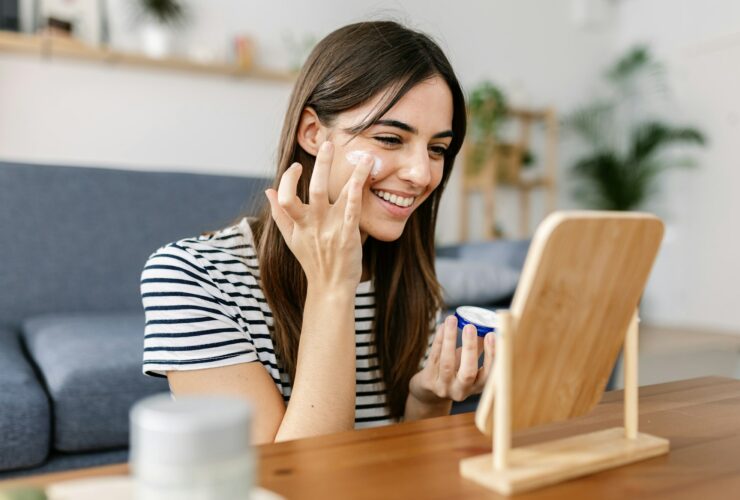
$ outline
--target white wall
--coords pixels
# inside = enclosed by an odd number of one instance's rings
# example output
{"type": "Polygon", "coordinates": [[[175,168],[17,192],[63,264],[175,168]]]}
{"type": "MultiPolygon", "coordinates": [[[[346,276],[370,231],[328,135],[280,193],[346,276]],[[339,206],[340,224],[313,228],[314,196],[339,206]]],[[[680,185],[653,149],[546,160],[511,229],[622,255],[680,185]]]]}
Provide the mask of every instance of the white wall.
{"type": "MultiPolygon", "coordinates": [[[[674,70],[671,83],[676,91],[676,108],[684,119],[703,127],[712,142],[699,156],[701,168],[669,175],[654,209],[669,222],[669,233],[647,290],[643,316],[652,323],[740,331],[740,316],[734,303],[736,283],[740,283],[740,239],[734,214],[740,214],[740,198],[733,194],[740,182],[740,167],[733,146],[739,138],[740,100],[735,89],[740,88],[740,3],[716,0],[624,0],[618,3],[616,25],[608,18],[593,30],[574,25],[574,5],[585,5],[580,0],[462,0],[454,3],[417,0],[375,2],[369,6],[336,0],[252,2],[233,0],[190,1],[194,21],[181,35],[181,50],[223,54],[232,35],[249,32],[259,40],[261,64],[279,67],[289,63],[284,37],[322,36],[344,24],[368,18],[393,17],[434,35],[448,54],[464,86],[469,87],[486,77],[503,84],[531,105],[551,105],[566,111],[591,93],[602,69],[616,54],[635,41],[649,41],[674,70]]],[[[16,55],[0,54],[0,159],[69,164],[220,173],[271,175],[277,138],[290,89],[287,84],[64,61],[47,61],[16,55]]],[[[125,13],[125,0],[111,0],[113,45],[120,48],[135,48],[139,40],[125,13]]],[[[439,242],[451,242],[457,238],[457,179],[453,176],[440,213],[439,242]]],[[[504,193],[501,214],[505,227],[516,228],[514,198],[504,193]]],[[[576,153],[566,141],[561,155],[562,173],[576,153]]],[[[560,206],[572,207],[566,181],[560,194],[560,206]]]]}
{"type": "Polygon", "coordinates": [[[5,56],[0,62],[0,158],[17,160],[148,169],[215,172],[241,174],[258,173],[266,175],[280,123],[279,117],[287,98],[288,86],[210,77],[184,76],[176,73],[128,69],[60,61],[47,62],[36,59],[5,56]]]}
{"type": "MultiPolygon", "coordinates": [[[[50,61],[0,53],[0,159],[91,165],[123,166],[128,168],[268,175],[272,170],[276,143],[291,85],[56,60],[50,61]]],[[[530,104],[568,109],[592,82],[612,41],[611,33],[578,31],[571,21],[570,1],[506,0],[490,1],[428,2],[423,0],[383,1],[367,5],[336,0],[253,2],[234,0],[189,1],[193,21],[182,33],[180,47],[184,52],[205,51],[218,55],[226,51],[227,39],[238,33],[251,33],[260,43],[260,63],[270,66],[288,65],[285,37],[323,36],[343,24],[369,18],[393,17],[436,36],[448,54],[463,84],[470,86],[487,77],[530,96],[530,104]]],[[[112,46],[131,50],[139,42],[123,0],[110,0],[112,46]]],[[[456,182],[451,183],[441,220],[440,241],[456,239],[456,182]]]]}
{"type": "Polygon", "coordinates": [[[738,218],[740,214],[740,157],[737,152],[740,137],[740,3],[727,0],[629,0],[620,4],[618,37],[615,50],[620,50],[636,42],[649,42],[659,57],[668,64],[669,84],[675,94],[671,105],[676,122],[693,124],[702,129],[710,141],[707,147],[697,152],[698,167],[690,170],[675,171],[667,176],[662,186],[662,194],[655,203],[655,209],[668,223],[668,233],[646,294],[645,313],[653,323],[740,332],[740,315],[738,285],[740,281],[740,236],[738,218]]]}

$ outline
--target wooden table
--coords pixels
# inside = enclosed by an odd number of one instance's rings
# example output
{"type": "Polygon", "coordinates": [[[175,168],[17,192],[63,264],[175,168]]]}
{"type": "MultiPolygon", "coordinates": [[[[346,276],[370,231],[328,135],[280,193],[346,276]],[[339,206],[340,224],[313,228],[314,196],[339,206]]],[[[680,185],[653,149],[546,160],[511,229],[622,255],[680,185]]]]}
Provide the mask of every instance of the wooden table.
{"type": "MultiPolygon", "coordinates": [[[[459,459],[491,451],[490,443],[475,429],[472,413],[410,423],[262,446],[258,448],[260,485],[291,499],[460,499],[501,498],[459,476],[459,459]]],[[[740,498],[740,380],[717,377],[706,377],[640,388],[640,429],[671,440],[671,452],[667,455],[518,496],[517,499],[546,498],[622,499],[649,498],[712,500],[722,498],[740,498]]],[[[607,393],[592,414],[572,421],[521,432],[514,439],[514,446],[621,425],[622,415],[622,392],[607,393]]],[[[128,470],[125,464],[115,465],[0,482],[0,489],[12,484],[42,484],[95,475],[124,474],[128,470]]]]}

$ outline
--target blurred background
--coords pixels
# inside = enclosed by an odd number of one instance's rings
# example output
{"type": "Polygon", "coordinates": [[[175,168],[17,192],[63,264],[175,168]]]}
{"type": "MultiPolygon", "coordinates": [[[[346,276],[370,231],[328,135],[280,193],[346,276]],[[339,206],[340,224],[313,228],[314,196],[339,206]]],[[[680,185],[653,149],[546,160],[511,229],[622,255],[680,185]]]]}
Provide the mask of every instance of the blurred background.
{"type": "Polygon", "coordinates": [[[706,374],[740,377],[740,317],[738,299],[740,236],[736,219],[740,211],[740,167],[735,150],[740,131],[740,3],[729,0],[460,0],[454,3],[413,0],[357,3],[333,0],[252,2],[235,0],[183,1],[83,0],[0,0],[0,160],[24,163],[267,177],[272,176],[277,140],[295,72],[317,40],[342,25],[362,20],[392,18],[432,35],[445,50],[470,98],[471,135],[445,195],[438,230],[439,245],[495,239],[526,239],[550,209],[586,208],[653,211],[666,221],[666,236],[642,304],[642,384],[706,374]]]}

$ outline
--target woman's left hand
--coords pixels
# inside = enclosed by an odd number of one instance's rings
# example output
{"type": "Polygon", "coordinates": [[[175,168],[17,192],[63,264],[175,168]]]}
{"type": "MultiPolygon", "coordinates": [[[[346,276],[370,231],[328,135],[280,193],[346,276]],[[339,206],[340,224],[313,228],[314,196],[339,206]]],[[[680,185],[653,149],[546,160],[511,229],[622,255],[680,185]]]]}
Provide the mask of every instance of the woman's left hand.
{"type": "Polygon", "coordinates": [[[492,366],[495,352],[494,336],[491,332],[483,338],[479,338],[474,325],[466,325],[462,332],[462,347],[456,347],[457,331],[457,318],[449,315],[438,328],[426,363],[423,369],[414,375],[409,384],[410,395],[420,402],[427,405],[437,405],[450,401],[461,401],[472,395],[482,391],[492,366]],[[481,351],[485,352],[483,366],[479,368],[478,362],[481,351]]]}

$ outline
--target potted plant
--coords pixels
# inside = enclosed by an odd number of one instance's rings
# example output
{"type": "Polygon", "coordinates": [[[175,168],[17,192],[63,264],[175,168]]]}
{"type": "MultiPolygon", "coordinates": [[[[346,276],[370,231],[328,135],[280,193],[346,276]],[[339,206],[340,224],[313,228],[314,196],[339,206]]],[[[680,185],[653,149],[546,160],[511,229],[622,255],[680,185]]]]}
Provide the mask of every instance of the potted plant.
{"type": "Polygon", "coordinates": [[[574,163],[571,172],[578,184],[574,193],[577,199],[590,208],[609,210],[633,210],[642,207],[658,187],[658,179],[662,172],[673,167],[693,165],[693,161],[684,157],[670,157],[665,154],[668,147],[677,144],[704,145],[704,135],[696,128],[689,126],[677,126],[651,114],[648,98],[665,94],[664,67],[654,60],[647,47],[638,46],[631,49],[606,71],[607,95],[594,100],[579,108],[566,118],[564,125],[587,145],[588,152],[574,163]]]}
{"type": "Polygon", "coordinates": [[[499,126],[506,117],[507,109],[506,99],[502,90],[490,81],[484,81],[473,88],[468,98],[469,130],[468,140],[471,145],[468,151],[471,156],[470,167],[474,174],[489,156],[493,154],[492,148],[496,138],[499,126]]]}
{"type": "Polygon", "coordinates": [[[137,18],[140,23],[140,32],[143,52],[151,57],[162,58],[171,54],[172,49],[173,30],[183,25],[187,16],[184,4],[178,0],[134,0],[137,18]]]}
{"type": "MultiPolygon", "coordinates": [[[[512,145],[502,142],[499,132],[508,115],[509,106],[504,92],[496,85],[489,81],[483,81],[473,88],[468,97],[469,131],[468,138],[470,144],[469,153],[471,157],[468,167],[470,174],[476,174],[480,168],[495,152],[494,148],[499,148],[499,152],[505,152],[512,145]]],[[[498,177],[502,180],[510,180],[511,174],[509,165],[504,161],[499,164],[498,177]]],[[[526,167],[533,165],[536,160],[531,150],[527,150],[522,153],[521,166],[526,167]]],[[[499,160],[503,160],[509,155],[503,154],[499,160]]]]}

